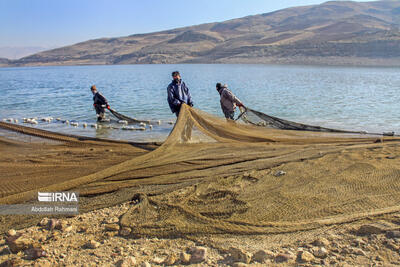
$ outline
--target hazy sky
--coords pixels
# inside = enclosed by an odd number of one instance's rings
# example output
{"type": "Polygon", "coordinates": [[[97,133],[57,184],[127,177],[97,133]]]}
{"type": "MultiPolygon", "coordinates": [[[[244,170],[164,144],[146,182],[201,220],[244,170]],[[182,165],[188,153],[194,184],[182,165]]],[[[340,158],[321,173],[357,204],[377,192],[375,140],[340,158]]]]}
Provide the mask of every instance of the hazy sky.
{"type": "Polygon", "coordinates": [[[288,7],[316,4],[324,2],[319,0],[176,0],[170,1],[164,0],[37,0],[0,0],[0,46],[41,46],[48,47],[61,46],[91,39],[103,37],[115,37],[156,31],[210,22],[223,21],[229,19],[269,12],[288,7]]]}

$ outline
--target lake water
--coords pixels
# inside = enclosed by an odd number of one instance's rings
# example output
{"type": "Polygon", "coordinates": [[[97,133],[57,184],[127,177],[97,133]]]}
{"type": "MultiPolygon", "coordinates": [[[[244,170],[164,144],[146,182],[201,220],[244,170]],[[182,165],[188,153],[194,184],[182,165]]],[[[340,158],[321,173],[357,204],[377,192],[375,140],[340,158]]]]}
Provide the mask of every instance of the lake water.
{"type": "Polygon", "coordinates": [[[183,65],[124,65],[102,66],[77,66],[0,68],[0,93],[1,97],[0,118],[18,118],[20,124],[23,117],[57,117],[81,123],[77,128],[54,121],[50,123],[40,122],[35,127],[56,131],[97,137],[139,141],[164,139],[174,125],[168,123],[176,118],[170,111],[166,99],[166,88],[170,82],[170,73],[175,70],[180,70],[183,79],[190,89],[196,107],[213,114],[222,116],[219,104],[219,96],[215,89],[216,82],[228,83],[229,87],[247,106],[271,115],[298,122],[334,128],[375,132],[394,131],[400,133],[400,68],[370,68],[302,66],[248,65],[234,64],[230,65],[183,65]],[[131,117],[143,119],[161,120],[162,124],[144,132],[105,129],[83,128],[82,123],[95,123],[96,117],[92,104],[92,95],[89,89],[92,84],[96,84],[97,88],[106,96],[112,108],[131,117]]]}

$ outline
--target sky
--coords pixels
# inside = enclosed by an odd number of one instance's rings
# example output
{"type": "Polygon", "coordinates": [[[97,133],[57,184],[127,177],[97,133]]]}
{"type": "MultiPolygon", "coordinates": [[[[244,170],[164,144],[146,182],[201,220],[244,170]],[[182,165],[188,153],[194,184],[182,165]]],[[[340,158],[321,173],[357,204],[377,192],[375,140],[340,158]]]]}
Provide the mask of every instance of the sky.
{"type": "Polygon", "coordinates": [[[211,22],[215,22],[252,15],[270,12],[289,7],[318,4],[326,1],[312,0],[175,0],[171,1],[163,0],[36,0],[0,0],[0,47],[17,47],[36,46],[52,48],[103,37],[117,37],[130,35],[138,33],[145,33],[211,22]]]}

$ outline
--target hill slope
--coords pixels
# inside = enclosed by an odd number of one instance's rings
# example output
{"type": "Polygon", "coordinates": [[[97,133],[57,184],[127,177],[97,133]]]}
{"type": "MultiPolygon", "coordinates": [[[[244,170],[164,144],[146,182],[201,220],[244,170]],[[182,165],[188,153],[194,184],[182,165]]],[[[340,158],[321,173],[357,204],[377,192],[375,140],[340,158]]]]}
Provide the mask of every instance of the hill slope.
{"type": "Polygon", "coordinates": [[[9,59],[5,58],[0,58],[0,67],[3,66],[7,66],[9,63],[10,62],[9,59]]]}
{"type": "Polygon", "coordinates": [[[129,64],[152,63],[280,63],[374,65],[400,65],[400,1],[355,2],[345,1],[336,2],[332,1],[320,5],[289,8],[270,13],[250,16],[217,23],[211,23],[159,32],[133,35],[125,37],[97,39],[39,53],[12,62],[13,65],[64,65],[87,64],[129,64]]]}

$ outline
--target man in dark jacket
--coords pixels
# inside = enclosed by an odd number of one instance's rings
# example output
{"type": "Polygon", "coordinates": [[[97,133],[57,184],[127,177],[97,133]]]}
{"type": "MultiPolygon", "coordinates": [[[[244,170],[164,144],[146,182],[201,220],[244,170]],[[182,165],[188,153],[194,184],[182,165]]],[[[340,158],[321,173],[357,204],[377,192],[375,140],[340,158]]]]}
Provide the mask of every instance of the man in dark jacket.
{"type": "Polygon", "coordinates": [[[193,106],[193,102],[190,94],[189,89],[186,85],[181,79],[180,73],[177,71],[173,71],[172,74],[173,81],[170,83],[167,89],[168,99],[167,97],[168,101],[172,113],[175,113],[177,117],[178,117],[181,106],[184,103],[190,106],[193,106]]]}
{"type": "Polygon", "coordinates": [[[94,104],[93,104],[96,111],[97,117],[97,121],[101,121],[105,119],[105,108],[110,108],[106,99],[101,93],[97,91],[97,89],[95,85],[92,85],[91,88],[91,92],[92,90],[94,104]]]}

